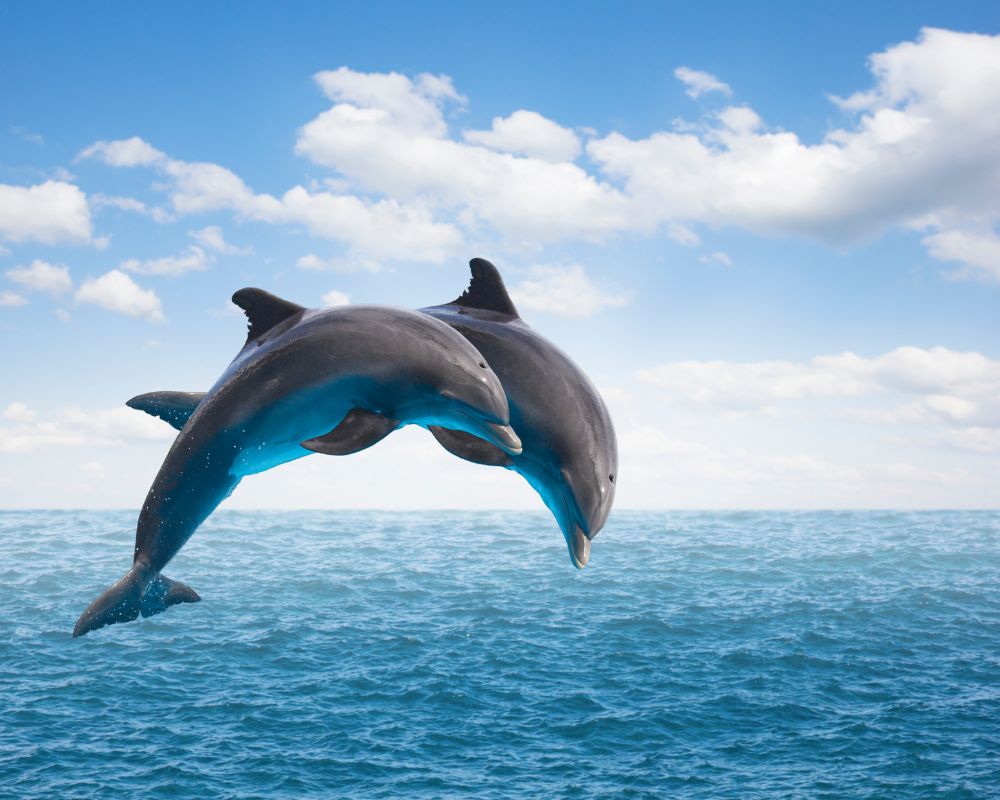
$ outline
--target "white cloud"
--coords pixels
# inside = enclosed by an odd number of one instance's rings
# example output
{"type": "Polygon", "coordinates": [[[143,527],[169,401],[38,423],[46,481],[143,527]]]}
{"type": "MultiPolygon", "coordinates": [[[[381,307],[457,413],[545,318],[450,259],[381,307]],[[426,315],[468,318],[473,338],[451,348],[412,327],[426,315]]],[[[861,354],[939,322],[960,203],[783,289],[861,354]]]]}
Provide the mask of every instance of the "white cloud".
{"type": "Polygon", "coordinates": [[[683,246],[688,247],[696,246],[700,244],[701,240],[697,233],[685,226],[675,222],[666,225],[666,234],[670,239],[683,246]]]}
{"type": "Polygon", "coordinates": [[[170,221],[171,217],[163,208],[147,206],[144,202],[132,197],[107,195],[100,193],[96,193],[90,197],[91,206],[96,209],[101,209],[107,207],[116,208],[123,211],[140,214],[152,218],[155,222],[162,223],[170,221]]]}
{"type": "Polygon", "coordinates": [[[689,96],[696,99],[705,93],[718,92],[728,96],[732,94],[731,88],[725,83],[719,80],[713,75],[709,73],[682,66],[674,70],[675,77],[687,86],[685,93],[689,96]]]}
{"type": "Polygon", "coordinates": [[[707,264],[720,264],[726,266],[733,266],[733,261],[725,252],[719,251],[715,251],[699,257],[699,262],[707,264]]]}
{"type": "MultiPolygon", "coordinates": [[[[280,198],[267,194],[256,194],[236,174],[218,164],[179,161],[161,157],[135,160],[117,155],[104,160],[115,166],[152,166],[168,178],[171,203],[177,215],[229,210],[243,218],[277,224],[303,225],[315,236],[346,242],[361,259],[403,258],[420,261],[439,262],[457,252],[462,236],[453,224],[435,222],[429,208],[419,201],[405,203],[392,199],[373,201],[350,195],[327,192],[312,192],[301,186],[292,187],[280,198]]],[[[119,150],[162,153],[141,140],[131,139],[123,142],[101,142],[83,152],[119,154],[119,150]]]]}
{"type": "MultiPolygon", "coordinates": [[[[141,139],[97,143],[83,152],[113,165],[146,165],[162,173],[175,214],[228,210],[245,219],[305,226],[312,235],[346,243],[352,258],[441,261],[456,254],[466,236],[500,235],[512,246],[533,247],[556,240],[600,241],[620,232],[660,232],[686,246],[698,242],[695,226],[734,227],[757,234],[803,236],[841,247],[898,227],[921,229],[933,254],[967,264],[957,277],[995,273],[993,232],[1000,216],[1000,37],[928,28],[914,41],[894,45],[870,57],[871,86],[844,99],[832,98],[844,122],[815,143],[769,124],[748,106],[730,105],[700,124],[680,124],[636,140],[615,132],[587,141],[587,163],[574,163],[579,141],[571,130],[526,108],[496,120],[489,131],[451,131],[447,113],[466,102],[446,76],[359,73],[345,67],[317,74],[314,79],[333,104],[298,130],[295,152],[335,171],[322,192],[296,185],[280,196],[254,193],[238,176],[218,164],[174,161],[141,139]]],[[[711,75],[682,67],[676,73],[694,95],[727,88],[711,75]]]]}
{"type": "Polygon", "coordinates": [[[743,363],[720,361],[682,361],[639,371],[638,378],[694,405],[777,413],[781,405],[793,401],[858,399],[869,403],[869,407],[859,408],[841,403],[833,413],[881,425],[892,424],[926,427],[943,426],[950,431],[942,436],[954,444],[971,450],[982,435],[974,431],[1000,429],[1000,362],[975,352],[960,352],[942,348],[901,347],[880,356],[866,358],[850,353],[817,357],[808,362],[772,361],[743,363]],[[884,403],[884,399],[897,399],[897,406],[891,410],[870,407],[870,402],[884,403]],[[898,398],[914,398],[899,403],[898,398]]]}
{"type": "Polygon", "coordinates": [[[35,412],[24,403],[19,401],[16,401],[9,404],[0,416],[6,420],[25,424],[34,422],[37,416],[35,412]]]}
{"type": "Polygon", "coordinates": [[[7,290],[0,290],[0,307],[5,307],[10,308],[23,306],[28,304],[28,300],[20,294],[7,290]]]}
{"type": "Polygon", "coordinates": [[[122,167],[151,166],[166,161],[166,155],[150,145],[139,137],[135,136],[128,139],[113,141],[99,141],[86,148],[78,155],[78,159],[95,158],[111,166],[122,167]]]}
{"type": "Polygon", "coordinates": [[[989,428],[973,426],[968,428],[946,431],[942,437],[943,441],[949,445],[962,450],[985,454],[1000,454],[1000,428],[989,428]]]}
{"type": "Polygon", "coordinates": [[[145,290],[138,286],[127,274],[115,269],[97,278],[86,280],[76,293],[77,302],[94,304],[111,311],[138,318],[143,318],[156,322],[164,321],[160,300],[152,290],[145,290]]]}
{"type": "Polygon", "coordinates": [[[248,255],[253,253],[252,247],[241,247],[233,245],[226,241],[221,226],[208,226],[199,230],[189,231],[189,235],[202,247],[210,251],[225,255],[248,255]]]}
{"type": "Polygon", "coordinates": [[[322,295],[321,299],[325,307],[332,307],[346,305],[350,303],[350,297],[345,293],[338,290],[332,290],[322,295]]]}
{"type": "Polygon", "coordinates": [[[839,103],[852,124],[832,131],[818,144],[805,144],[794,132],[768,129],[751,108],[731,107],[717,114],[715,124],[703,132],[660,132],[635,141],[617,133],[589,142],[587,151],[607,175],[622,181],[641,214],[651,221],[680,219],[717,226],[736,226],[756,233],[803,235],[840,245],[878,234],[887,227],[933,215],[939,225],[969,218],[995,219],[1000,211],[1000,66],[1000,37],[925,29],[917,42],[899,44],[870,58],[876,86],[839,103]]]}
{"type": "Polygon", "coordinates": [[[86,196],[77,186],[62,181],[50,181],[27,187],[0,184],[0,240],[18,243],[25,242],[38,242],[44,244],[71,243],[85,243],[91,240],[91,221],[86,196]]]}
{"type": "Polygon", "coordinates": [[[452,94],[428,95],[424,82],[396,74],[367,76],[344,68],[316,75],[316,80],[336,104],[299,129],[296,151],[317,163],[334,168],[362,190],[410,200],[418,198],[474,227],[482,220],[512,240],[547,241],[574,237],[594,239],[629,227],[628,201],[616,188],[598,181],[581,168],[567,161],[557,163],[495,151],[479,145],[450,139],[442,107],[452,94]]]}
{"type": "Polygon", "coordinates": [[[510,288],[510,295],[518,307],[570,317],[587,317],[606,307],[620,307],[626,305],[631,298],[627,293],[610,291],[595,284],[580,265],[565,266],[535,266],[530,271],[530,278],[510,288]]]}
{"type": "Polygon", "coordinates": [[[146,274],[172,276],[178,276],[193,271],[204,271],[213,258],[200,247],[196,246],[190,246],[178,255],[142,261],[137,259],[128,259],[120,264],[120,269],[140,274],[146,274]]]}
{"type": "Polygon", "coordinates": [[[572,161],[581,153],[581,144],[575,133],[533,111],[519,110],[505,118],[494,117],[490,131],[465,131],[463,137],[467,142],[478,144],[503,152],[532,157],[552,162],[572,161]]]}
{"type": "Polygon", "coordinates": [[[80,470],[99,482],[103,482],[106,477],[106,472],[103,464],[99,461],[88,461],[80,465],[80,470]]]}
{"type": "Polygon", "coordinates": [[[21,265],[5,271],[6,276],[12,281],[20,285],[29,291],[42,292],[57,296],[72,290],[72,280],[67,267],[59,265],[54,265],[42,260],[35,260],[29,265],[21,265]]]}
{"type": "Polygon", "coordinates": [[[32,453],[44,448],[116,446],[127,442],[171,439],[175,433],[170,427],[152,417],[124,407],[109,410],[85,411],[78,408],[66,408],[41,421],[37,413],[22,403],[11,403],[4,412],[3,418],[12,424],[0,426],[0,453],[15,454],[32,453]]]}
{"type": "Polygon", "coordinates": [[[954,277],[979,277],[995,282],[1000,282],[1000,237],[990,229],[970,230],[960,230],[955,229],[938,232],[921,240],[932,257],[944,261],[960,262],[964,267],[954,274],[954,277]]]}

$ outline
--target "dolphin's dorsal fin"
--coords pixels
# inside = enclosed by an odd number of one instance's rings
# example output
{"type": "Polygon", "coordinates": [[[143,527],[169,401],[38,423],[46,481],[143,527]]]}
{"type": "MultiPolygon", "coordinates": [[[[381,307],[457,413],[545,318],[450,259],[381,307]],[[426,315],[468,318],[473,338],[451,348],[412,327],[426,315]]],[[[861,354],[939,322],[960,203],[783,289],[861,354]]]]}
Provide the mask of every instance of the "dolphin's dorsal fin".
{"type": "Polygon", "coordinates": [[[177,430],[181,430],[202,400],[205,396],[205,392],[189,392],[159,391],[139,395],[126,402],[127,406],[141,411],[164,420],[177,430]]]}
{"type": "Polygon", "coordinates": [[[473,308],[488,310],[517,317],[518,313],[507,291],[500,273],[492,263],[484,259],[475,258],[470,261],[471,279],[469,286],[461,296],[450,304],[473,308]]]}
{"type": "Polygon", "coordinates": [[[238,290],[232,297],[232,302],[244,310],[248,320],[248,334],[247,343],[262,336],[275,326],[291,317],[304,311],[304,307],[278,297],[258,288],[249,287],[238,290]]]}

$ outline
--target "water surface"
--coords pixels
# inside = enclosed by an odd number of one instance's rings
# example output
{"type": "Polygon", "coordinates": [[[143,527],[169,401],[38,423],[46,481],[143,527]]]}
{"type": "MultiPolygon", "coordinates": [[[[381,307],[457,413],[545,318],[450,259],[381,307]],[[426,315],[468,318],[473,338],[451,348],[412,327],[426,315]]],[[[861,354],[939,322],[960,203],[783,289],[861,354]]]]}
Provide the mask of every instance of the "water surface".
{"type": "Polygon", "coordinates": [[[218,512],[165,570],[202,593],[204,602],[72,640],[69,633],[81,610],[128,567],[134,534],[134,512],[0,512],[0,796],[47,798],[196,797],[775,798],[979,798],[1000,796],[1000,513],[615,513],[594,544],[590,567],[573,570],[553,521],[543,513],[218,512]]]}

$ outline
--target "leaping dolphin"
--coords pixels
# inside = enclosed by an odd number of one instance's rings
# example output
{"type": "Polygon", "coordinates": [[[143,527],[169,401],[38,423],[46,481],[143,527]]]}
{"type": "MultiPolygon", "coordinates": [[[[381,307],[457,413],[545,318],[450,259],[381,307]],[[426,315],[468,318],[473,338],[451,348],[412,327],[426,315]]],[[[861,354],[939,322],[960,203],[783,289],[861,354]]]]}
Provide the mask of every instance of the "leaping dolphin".
{"type": "MultiPolygon", "coordinates": [[[[478,257],[470,262],[472,276],[468,289],[451,303],[420,309],[425,314],[443,321],[463,335],[482,353],[501,380],[509,402],[512,426],[521,438],[523,450],[516,454],[446,424],[429,428],[440,444],[455,455],[475,463],[504,467],[521,474],[538,493],[556,519],[565,538],[573,565],[582,568],[589,560],[591,539],[603,528],[613,504],[618,463],[616,436],[611,418],[602,397],[581,369],[561,350],[525,323],[520,317],[494,264],[478,257]]],[[[395,429],[392,421],[373,416],[347,419],[325,440],[323,452],[339,455],[356,452],[375,443],[395,429]]]]}
{"type": "Polygon", "coordinates": [[[74,637],[108,625],[158,613],[172,605],[200,600],[194,589],[160,574],[163,568],[218,505],[232,493],[242,477],[326,449],[324,437],[345,420],[377,419],[379,424],[441,426],[487,440],[502,453],[521,453],[520,441],[509,425],[509,406],[500,380],[472,344],[443,322],[415,311],[375,306],[350,306],[323,310],[307,309],[256,289],[240,289],[232,299],[249,317],[247,343],[208,393],[155,393],[134,398],[129,404],[160,416],[181,429],[150,489],[138,520],[132,569],[87,608],[76,623],[74,637]]]}

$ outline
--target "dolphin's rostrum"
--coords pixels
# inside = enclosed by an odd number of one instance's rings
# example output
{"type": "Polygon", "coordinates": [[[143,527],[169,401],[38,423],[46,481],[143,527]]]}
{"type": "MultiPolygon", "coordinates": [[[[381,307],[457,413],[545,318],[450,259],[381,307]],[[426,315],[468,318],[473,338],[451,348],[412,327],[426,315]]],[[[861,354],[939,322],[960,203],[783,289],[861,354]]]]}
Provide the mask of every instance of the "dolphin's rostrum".
{"type": "Polygon", "coordinates": [[[201,599],[190,587],[159,574],[197,528],[235,488],[242,477],[329,448],[324,438],[346,418],[361,423],[374,420],[388,432],[404,424],[445,427],[479,437],[506,453],[520,453],[520,441],[510,426],[508,402],[499,380],[475,346],[447,325],[420,312],[377,306],[351,306],[320,310],[306,309],[257,289],[242,289],[232,299],[246,312],[250,326],[245,346],[207,394],[164,392],[134,398],[130,405],[154,413],[180,429],[147,496],[138,521],[133,563],[127,574],[91,604],[76,623],[74,637],[110,624],[159,613],[172,605],[201,599]]]}

